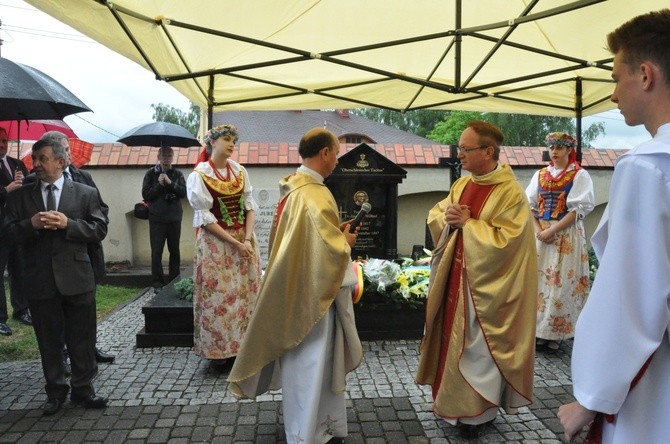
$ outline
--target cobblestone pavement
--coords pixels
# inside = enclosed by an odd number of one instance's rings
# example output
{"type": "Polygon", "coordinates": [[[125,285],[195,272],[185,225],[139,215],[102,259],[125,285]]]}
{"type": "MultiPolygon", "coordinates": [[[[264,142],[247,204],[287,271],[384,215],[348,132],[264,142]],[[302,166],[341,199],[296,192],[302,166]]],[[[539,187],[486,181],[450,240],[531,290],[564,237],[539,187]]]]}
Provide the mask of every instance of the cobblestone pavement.
{"type": "MultiPolygon", "coordinates": [[[[280,392],[263,395],[255,401],[237,401],[227,390],[226,376],[195,355],[190,348],[165,347],[136,349],[134,336],[145,324],[140,309],[154,293],[148,289],[133,301],[110,316],[98,326],[98,347],[117,356],[113,364],[101,364],[95,383],[98,394],[109,398],[111,404],[105,410],[87,410],[67,404],[55,416],[43,418],[41,408],[46,399],[40,361],[31,361],[0,364],[0,443],[29,443],[52,442],[75,443],[101,442],[108,443],[284,443],[280,392]]],[[[418,340],[364,341],[365,357],[363,364],[348,377],[348,403],[349,443],[436,444],[468,442],[458,431],[433,415],[430,389],[413,382],[418,359],[418,340]]],[[[481,436],[470,442],[489,443],[561,443],[563,439],[556,413],[558,406],[572,400],[569,367],[572,341],[565,341],[557,353],[537,355],[535,375],[535,401],[529,408],[521,408],[518,415],[500,414],[493,424],[486,426],[481,436]]]]}

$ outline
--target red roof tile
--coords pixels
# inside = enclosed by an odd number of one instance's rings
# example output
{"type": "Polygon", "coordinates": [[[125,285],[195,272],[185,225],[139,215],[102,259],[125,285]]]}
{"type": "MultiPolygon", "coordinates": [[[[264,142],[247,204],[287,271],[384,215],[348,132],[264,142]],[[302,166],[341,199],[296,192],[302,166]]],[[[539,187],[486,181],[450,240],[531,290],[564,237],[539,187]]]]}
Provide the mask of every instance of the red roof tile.
{"type": "MultiPolygon", "coordinates": [[[[244,142],[239,145],[232,158],[246,166],[297,166],[300,162],[297,143],[266,143],[244,142]]],[[[95,168],[127,167],[143,167],[152,165],[156,162],[158,147],[129,147],[119,143],[95,144],[88,166],[95,168]]],[[[438,167],[439,157],[449,157],[450,149],[448,145],[433,144],[429,145],[407,144],[368,144],[375,150],[403,168],[412,167],[438,167]]],[[[546,164],[541,160],[544,147],[501,147],[500,161],[519,168],[535,168],[546,164]]],[[[612,169],[617,159],[628,150],[622,149],[585,149],[582,154],[582,165],[586,168],[595,168],[612,169]]],[[[175,149],[175,165],[183,167],[195,165],[201,149],[197,147],[175,149]]],[[[358,144],[342,144],[342,154],[355,148],[358,144]]],[[[23,143],[21,152],[31,149],[32,143],[23,143]]]]}

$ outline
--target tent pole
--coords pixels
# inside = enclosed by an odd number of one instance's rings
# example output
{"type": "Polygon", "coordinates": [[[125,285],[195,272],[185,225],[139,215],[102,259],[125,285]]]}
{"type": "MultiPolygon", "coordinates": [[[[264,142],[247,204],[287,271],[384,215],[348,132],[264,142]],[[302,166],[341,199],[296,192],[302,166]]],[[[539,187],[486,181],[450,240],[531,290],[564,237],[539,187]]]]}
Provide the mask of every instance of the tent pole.
{"type": "Polygon", "coordinates": [[[460,31],[462,24],[462,0],[456,0],[455,5],[455,28],[456,32],[454,37],[455,45],[455,50],[454,83],[455,90],[458,91],[461,89],[461,51],[462,35],[460,31]]]}
{"type": "Polygon", "coordinates": [[[208,103],[207,116],[207,124],[206,131],[212,128],[213,112],[213,99],[214,79],[214,75],[210,73],[209,80],[208,98],[207,103],[208,103]]]}
{"type": "Polygon", "coordinates": [[[582,157],[582,125],[583,105],[582,98],[583,100],[582,78],[577,76],[576,81],[576,129],[577,149],[576,158],[577,156],[577,161],[581,163],[582,157]]]}

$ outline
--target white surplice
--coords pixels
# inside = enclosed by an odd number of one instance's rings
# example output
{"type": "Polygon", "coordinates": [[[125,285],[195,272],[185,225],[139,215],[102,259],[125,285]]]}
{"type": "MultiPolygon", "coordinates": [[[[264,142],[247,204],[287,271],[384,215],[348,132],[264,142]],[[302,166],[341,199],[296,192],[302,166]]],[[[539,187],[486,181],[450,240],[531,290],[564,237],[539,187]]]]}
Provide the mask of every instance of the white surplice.
{"type": "Polygon", "coordinates": [[[288,444],[296,444],[309,443],[320,444],[328,442],[332,437],[346,437],[348,433],[345,392],[334,393],[331,389],[331,383],[333,368],[333,350],[336,326],[335,321],[336,311],[335,306],[331,306],[327,313],[312,329],[304,341],[279,359],[282,385],[282,401],[285,433],[288,444]]]}
{"type": "Polygon", "coordinates": [[[608,207],[591,241],[601,263],[590,296],[578,320],[572,357],[572,371],[574,395],[585,408],[617,416],[613,423],[606,422],[603,431],[603,443],[664,443],[670,440],[670,168],[670,122],[660,128],[653,139],[637,146],[618,161],[613,176],[608,207]],[[636,386],[630,390],[632,380],[653,353],[650,365],[636,386]]]}
{"type": "Polygon", "coordinates": [[[357,279],[350,266],[346,272],[340,293],[323,318],[317,322],[303,341],[280,358],[277,372],[274,377],[281,380],[283,414],[286,440],[288,444],[320,444],[328,442],[332,437],[346,437],[348,432],[345,391],[341,390],[333,390],[333,381],[345,377],[339,371],[335,373],[342,365],[334,356],[341,355],[342,341],[342,323],[349,317],[353,318],[353,307],[349,287],[355,283],[357,279]]]}

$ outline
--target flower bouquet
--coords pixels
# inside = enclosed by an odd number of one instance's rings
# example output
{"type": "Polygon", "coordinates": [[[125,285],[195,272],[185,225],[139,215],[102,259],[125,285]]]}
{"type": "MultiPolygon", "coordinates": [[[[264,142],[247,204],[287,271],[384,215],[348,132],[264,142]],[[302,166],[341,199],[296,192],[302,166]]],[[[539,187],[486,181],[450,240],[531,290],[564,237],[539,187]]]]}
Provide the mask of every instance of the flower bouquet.
{"type": "Polygon", "coordinates": [[[427,297],[429,282],[430,268],[427,264],[431,261],[429,257],[417,260],[410,258],[405,258],[395,261],[380,259],[370,259],[362,261],[363,281],[363,289],[362,294],[355,306],[359,308],[373,309],[380,306],[393,306],[397,309],[407,308],[414,309],[423,308],[427,297]]]}

